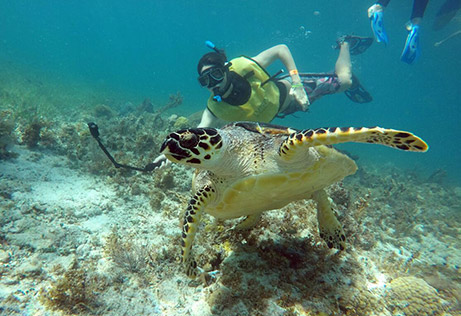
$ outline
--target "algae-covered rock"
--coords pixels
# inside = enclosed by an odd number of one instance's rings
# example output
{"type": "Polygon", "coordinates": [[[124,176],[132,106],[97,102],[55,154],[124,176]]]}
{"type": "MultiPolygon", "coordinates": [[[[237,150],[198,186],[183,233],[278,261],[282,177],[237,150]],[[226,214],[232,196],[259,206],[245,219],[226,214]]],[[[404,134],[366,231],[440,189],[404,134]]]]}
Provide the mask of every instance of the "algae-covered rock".
{"type": "Polygon", "coordinates": [[[189,121],[186,117],[182,116],[179,116],[176,120],[174,124],[174,129],[183,129],[189,127],[190,127],[190,125],[189,121]]]}
{"type": "Polygon", "coordinates": [[[94,107],[94,115],[96,118],[100,118],[109,119],[113,117],[115,113],[114,112],[111,107],[105,104],[99,104],[94,107]]]}
{"type": "Polygon", "coordinates": [[[59,310],[68,314],[75,314],[90,313],[94,315],[97,308],[103,305],[99,300],[99,295],[108,285],[106,280],[98,274],[91,271],[87,268],[79,267],[75,262],[72,267],[66,271],[62,277],[56,281],[52,283],[50,287],[41,289],[39,299],[46,307],[52,310],[59,310]]]}
{"type": "Polygon", "coordinates": [[[422,279],[411,276],[408,277],[400,277],[393,280],[390,284],[390,288],[386,298],[388,304],[388,308],[395,314],[400,314],[408,316],[424,316],[443,315],[444,307],[441,299],[438,294],[437,290],[429,285],[422,279]]]}
{"type": "Polygon", "coordinates": [[[44,120],[42,119],[34,118],[32,121],[27,124],[24,130],[22,137],[22,143],[26,145],[27,145],[28,148],[35,148],[40,140],[40,134],[41,130],[45,125],[44,120]]]}
{"type": "Polygon", "coordinates": [[[5,111],[0,111],[0,160],[10,158],[16,155],[8,151],[8,147],[13,144],[15,140],[13,136],[13,132],[15,127],[14,116],[12,111],[8,110],[3,110],[5,111]]]}

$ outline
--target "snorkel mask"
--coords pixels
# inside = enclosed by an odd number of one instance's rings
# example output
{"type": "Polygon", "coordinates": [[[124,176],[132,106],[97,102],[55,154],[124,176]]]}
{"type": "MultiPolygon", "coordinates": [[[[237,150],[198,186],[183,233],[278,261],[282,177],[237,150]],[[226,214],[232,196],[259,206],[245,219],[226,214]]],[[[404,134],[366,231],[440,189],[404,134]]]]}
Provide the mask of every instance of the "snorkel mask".
{"type": "Polygon", "coordinates": [[[211,88],[222,82],[224,80],[225,70],[227,69],[220,67],[211,67],[203,72],[198,78],[198,80],[201,86],[211,88]]]}
{"type": "MultiPolygon", "coordinates": [[[[230,82],[226,82],[225,87],[221,87],[217,86],[222,83],[226,76],[229,72],[230,62],[223,62],[227,59],[223,50],[218,49],[211,41],[206,41],[205,43],[207,47],[213,50],[218,54],[222,56],[224,60],[221,60],[220,63],[216,64],[214,62],[210,64],[204,62],[203,66],[211,65],[211,67],[203,71],[198,78],[199,83],[202,87],[206,87],[212,90],[214,95],[213,99],[219,103],[222,99],[221,95],[226,92],[229,87],[230,82]]],[[[204,57],[208,55],[207,53],[204,57]]]]}

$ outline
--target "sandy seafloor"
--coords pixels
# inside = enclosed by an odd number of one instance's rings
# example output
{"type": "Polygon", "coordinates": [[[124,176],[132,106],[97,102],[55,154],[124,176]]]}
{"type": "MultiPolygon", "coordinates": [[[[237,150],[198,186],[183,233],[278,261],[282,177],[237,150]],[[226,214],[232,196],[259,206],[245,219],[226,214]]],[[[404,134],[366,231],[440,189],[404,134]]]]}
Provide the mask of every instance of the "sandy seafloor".
{"type": "Polygon", "coordinates": [[[101,152],[87,130],[86,123],[95,117],[101,119],[101,138],[121,162],[141,165],[151,161],[156,156],[160,143],[167,132],[194,122],[182,117],[149,113],[132,113],[121,117],[100,106],[96,112],[71,123],[59,120],[17,118],[11,109],[2,110],[3,151],[0,166],[0,313],[6,315],[309,315],[460,315],[461,277],[459,267],[461,263],[460,236],[461,187],[444,183],[444,171],[440,170],[427,179],[414,170],[401,170],[392,165],[359,165],[359,172],[328,189],[348,238],[348,249],[340,253],[329,249],[318,235],[313,201],[297,201],[280,210],[266,212],[260,224],[248,231],[234,231],[235,221],[217,222],[206,215],[195,241],[199,264],[209,273],[194,281],[187,279],[179,264],[180,244],[180,217],[189,197],[192,170],[179,166],[171,166],[160,171],[146,174],[116,170],[101,152]]]}

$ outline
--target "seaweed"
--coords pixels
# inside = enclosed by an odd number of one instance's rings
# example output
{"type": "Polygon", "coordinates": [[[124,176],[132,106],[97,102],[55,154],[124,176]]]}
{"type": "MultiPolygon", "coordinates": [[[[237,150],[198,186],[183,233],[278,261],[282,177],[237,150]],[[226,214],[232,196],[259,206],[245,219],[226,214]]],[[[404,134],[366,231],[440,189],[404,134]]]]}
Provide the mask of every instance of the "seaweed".
{"type": "Polygon", "coordinates": [[[104,252],[111,257],[112,261],[120,267],[132,273],[136,273],[144,271],[147,267],[148,262],[152,259],[147,248],[134,242],[132,239],[126,238],[122,238],[119,234],[117,228],[114,227],[110,235],[107,237],[104,252]]]}
{"type": "Polygon", "coordinates": [[[13,132],[15,127],[14,115],[13,111],[9,110],[5,110],[0,112],[0,160],[12,158],[17,157],[17,154],[8,151],[8,147],[16,141],[13,136],[13,132]]]}
{"type": "Polygon", "coordinates": [[[91,273],[88,268],[80,267],[76,260],[69,269],[65,272],[63,277],[52,283],[50,289],[41,289],[39,299],[44,306],[53,310],[59,310],[71,314],[77,314],[84,313],[95,314],[95,310],[101,307],[102,303],[98,298],[98,294],[106,289],[108,285],[108,281],[99,274],[91,273]]]}
{"type": "Polygon", "coordinates": [[[25,128],[22,138],[22,142],[29,148],[35,148],[40,140],[40,134],[41,130],[45,125],[43,120],[38,118],[34,118],[25,128]]]}

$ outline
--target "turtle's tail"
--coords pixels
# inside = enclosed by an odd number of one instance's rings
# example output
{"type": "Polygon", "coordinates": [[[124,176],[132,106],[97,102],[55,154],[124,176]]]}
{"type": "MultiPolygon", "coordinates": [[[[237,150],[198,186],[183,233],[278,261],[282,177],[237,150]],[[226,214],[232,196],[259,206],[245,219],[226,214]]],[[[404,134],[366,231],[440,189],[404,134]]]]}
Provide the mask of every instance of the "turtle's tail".
{"type": "Polygon", "coordinates": [[[280,155],[289,155],[290,151],[297,147],[325,145],[331,145],[348,142],[370,143],[379,144],[406,151],[423,152],[428,151],[428,145],[420,138],[409,132],[383,128],[379,127],[357,127],[334,127],[330,128],[322,128],[305,130],[291,134],[281,145],[280,150],[280,155]]]}

